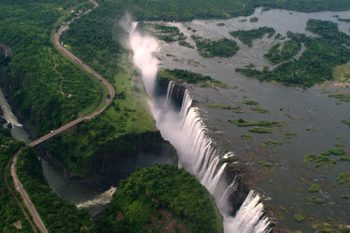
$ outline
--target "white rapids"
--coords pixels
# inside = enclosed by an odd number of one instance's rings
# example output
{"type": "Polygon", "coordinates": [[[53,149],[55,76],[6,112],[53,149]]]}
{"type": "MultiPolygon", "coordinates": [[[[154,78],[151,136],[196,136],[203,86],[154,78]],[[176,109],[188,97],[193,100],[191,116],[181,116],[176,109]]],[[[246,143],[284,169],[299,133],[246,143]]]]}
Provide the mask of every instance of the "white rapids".
{"type": "Polygon", "coordinates": [[[181,110],[177,111],[172,107],[171,100],[175,85],[174,81],[169,83],[165,99],[160,100],[154,96],[154,92],[158,69],[159,60],[153,55],[160,50],[157,40],[150,36],[144,35],[137,31],[137,22],[130,23],[125,28],[129,34],[129,45],[133,53],[133,63],[139,71],[149,97],[150,108],[163,138],[169,141],[177,151],[179,155],[179,166],[183,167],[197,178],[201,183],[214,196],[218,206],[224,218],[224,227],[225,233],[261,233],[270,231],[269,220],[264,216],[263,207],[258,194],[251,190],[241,207],[237,212],[235,216],[229,216],[229,207],[228,198],[233,191],[237,188],[238,184],[235,178],[230,184],[223,178],[228,164],[222,161],[225,159],[236,156],[230,152],[223,152],[217,149],[213,141],[208,135],[206,126],[200,115],[200,110],[193,105],[193,99],[188,90],[185,90],[181,110]]]}

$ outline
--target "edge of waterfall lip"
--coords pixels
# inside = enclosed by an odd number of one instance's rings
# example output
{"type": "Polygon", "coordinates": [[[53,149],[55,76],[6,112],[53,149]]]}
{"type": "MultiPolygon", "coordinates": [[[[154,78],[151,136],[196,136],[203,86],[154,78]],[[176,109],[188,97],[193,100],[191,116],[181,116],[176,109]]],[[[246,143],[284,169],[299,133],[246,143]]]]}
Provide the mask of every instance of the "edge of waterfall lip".
{"type": "MultiPolygon", "coordinates": [[[[183,166],[199,180],[215,198],[216,204],[223,216],[231,217],[230,226],[225,228],[225,232],[239,232],[243,233],[258,232],[268,232],[270,223],[263,209],[263,205],[260,201],[259,194],[255,194],[251,201],[248,194],[254,192],[244,185],[239,183],[240,188],[234,191],[229,190],[230,184],[236,180],[228,180],[237,176],[228,176],[226,167],[228,162],[221,163],[222,159],[235,154],[229,151],[225,152],[223,148],[219,148],[216,142],[210,135],[206,124],[203,119],[200,108],[196,107],[189,89],[185,87],[184,93],[180,93],[180,103],[182,95],[182,105],[179,112],[170,112],[167,114],[178,114],[179,120],[175,122],[174,129],[170,133],[159,128],[160,131],[170,136],[169,142],[174,145],[179,154],[180,159],[184,157],[183,166]],[[177,141],[176,137],[180,135],[184,141],[177,141]],[[222,196],[224,190],[228,190],[227,196],[222,196]],[[223,204],[218,201],[222,198],[226,199],[223,204]],[[231,197],[234,193],[239,194],[232,199],[231,197]],[[236,201],[235,205],[232,201],[236,201]],[[186,131],[185,129],[191,129],[186,131]]],[[[156,106],[157,101],[154,97],[154,93],[158,70],[159,62],[154,53],[158,50],[158,41],[154,38],[143,34],[136,30],[137,23],[129,23],[129,45],[133,53],[133,62],[135,66],[139,71],[147,93],[156,106]]],[[[163,110],[161,106],[157,106],[159,109],[151,111],[155,120],[159,122],[159,117],[155,116],[156,111],[163,110]]],[[[164,123],[169,124],[171,120],[164,123]]]]}
{"type": "MultiPolygon", "coordinates": [[[[187,86],[186,83],[173,81],[169,81],[168,86],[166,97],[166,102],[168,102],[171,97],[173,90],[169,90],[176,85],[180,85],[185,88],[183,96],[183,102],[180,111],[184,111],[183,108],[187,107],[186,112],[182,114],[187,115],[191,108],[195,113],[199,119],[198,121],[204,133],[205,137],[210,141],[210,145],[213,149],[217,151],[219,162],[220,160],[221,166],[219,169],[225,170],[227,165],[235,165],[239,163],[237,154],[229,150],[221,148],[216,142],[215,138],[211,136],[210,131],[205,120],[207,118],[203,116],[203,112],[201,108],[195,104],[197,102],[187,86]],[[189,106],[185,106],[186,98],[190,98],[190,102],[189,106]]],[[[258,211],[258,219],[253,226],[254,231],[256,227],[262,231],[255,231],[258,232],[270,232],[273,227],[273,221],[271,221],[262,202],[260,193],[248,187],[249,191],[245,197],[243,202],[236,212],[234,216],[227,216],[220,210],[222,212],[224,219],[224,225],[236,218],[241,212],[243,216],[248,211],[247,208],[252,207],[258,211]]],[[[236,185],[236,179],[238,175],[236,174],[232,181],[227,181],[228,186],[227,189],[229,191],[232,185],[236,185]]],[[[225,196],[221,196],[219,200],[215,201],[219,209],[223,209],[220,206],[222,200],[225,196]]],[[[214,195],[215,190],[212,194],[214,195]]],[[[251,232],[249,231],[243,231],[246,232],[251,232]]],[[[204,183],[200,182],[204,185],[205,187],[204,183]]]]}

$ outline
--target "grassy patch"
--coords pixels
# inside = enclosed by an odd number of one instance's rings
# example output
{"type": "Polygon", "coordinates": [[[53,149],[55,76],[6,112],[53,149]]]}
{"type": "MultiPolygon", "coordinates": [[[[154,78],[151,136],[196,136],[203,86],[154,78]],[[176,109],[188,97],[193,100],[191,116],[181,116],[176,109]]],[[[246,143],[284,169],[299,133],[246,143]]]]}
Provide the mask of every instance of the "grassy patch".
{"type": "Polygon", "coordinates": [[[264,127],[280,127],[284,126],[284,124],[283,122],[271,121],[247,121],[243,119],[239,119],[235,120],[229,120],[229,122],[239,127],[251,127],[255,126],[264,127]]]}
{"type": "Polygon", "coordinates": [[[272,141],[267,141],[263,144],[268,145],[276,146],[283,145],[283,142],[274,140],[270,140],[272,141]]]}
{"type": "Polygon", "coordinates": [[[333,74],[332,72],[333,79],[339,82],[350,82],[350,64],[343,64],[338,66],[336,66],[333,70],[333,74]]]}
{"type": "Polygon", "coordinates": [[[342,120],[341,122],[344,124],[349,126],[350,128],[350,119],[346,119],[348,120],[342,120]]]}
{"type": "Polygon", "coordinates": [[[307,163],[314,163],[315,167],[315,168],[324,167],[329,167],[335,165],[337,163],[336,160],[331,159],[328,157],[324,155],[310,154],[308,154],[304,156],[304,162],[307,163]]]}
{"type": "Polygon", "coordinates": [[[333,95],[329,95],[329,97],[335,98],[340,101],[343,102],[350,102],[350,94],[331,94],[333,95]]]}
{"type": "Polygon", "coordinates": [[[309,187],[308,192],[313,193],[318,192],[320,189],[320,185],[318,184],[313,184],[309,187]]]}
{"type": "Polygon", "coordinates": [[[265,134],[272,133],[272,129],[264,127],[254,127],[254,128],[247,130],[252,133],[265,134]]]}
{"type": "Polygon", "coordinates": [[[294,216],[294,220],[299,223],[304,221],[305,218],[303,214],[301,213],[296,213],[294,216]]]}
{"type": "Polygon", "coordinates": [[[346,187],[350,187],[350,172],[345,172],[338,174],[338,175],[336,179],[337,183],[343,185],[348,186],[346,187]]]}
{"type": "Polygon", "coordinates": [[[230,110],[236,113],[243,113],[243,112],[240,106],[233,107],[229,105],[219,104],[209,104],[208,107],[212,109],[219,109],[226,110],[230,110]]]}
{"type": "Polygon", "coordinates": [[[246,141],[251,141],[252,140],[252,136],[250,135],[241,135],[241,138],[246,141]]]}

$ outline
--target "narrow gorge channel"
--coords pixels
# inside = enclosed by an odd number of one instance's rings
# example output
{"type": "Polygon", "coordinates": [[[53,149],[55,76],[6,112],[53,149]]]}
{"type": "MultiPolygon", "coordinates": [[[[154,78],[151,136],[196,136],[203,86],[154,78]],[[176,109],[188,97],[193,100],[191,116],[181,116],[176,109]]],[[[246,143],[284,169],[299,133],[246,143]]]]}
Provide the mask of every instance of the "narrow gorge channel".
{"type": "Polygon", "coordinates": [[[133,63],[139,71],[149,98],[149,104],[154,118],[163,138],[171,143],[177,151],[179,156],[179,166],[184,168],[195,176],[207,189],[214,197],[219,208],[224,218],[224,228],[226,233],[239,232],[243,233],[256,232],[267,232],[271,231],[269,219],[264,214],[264,210],[258,194],[253,191],[242,191],[239,175],[228,174],[228,161],[234,161],[236,156],[234,153],[221,151],[207,134],[207,128],[200,115],[199,110],[195,105],[190,93],[188,90],[184,90],[180,93],[182,102],[180,110],[176,108],[173,103],[174,92],[179,95],[174,82],[169,82],[166,95],[159,97],[156,93],[157,74],[159,62],[155,55],[159,50],[158,41],[152,37],[144,35],[138,31],[136,22],[132,22],[126,19],[122,25],[129,34],[129,44],[133,54],[133,63]]]}

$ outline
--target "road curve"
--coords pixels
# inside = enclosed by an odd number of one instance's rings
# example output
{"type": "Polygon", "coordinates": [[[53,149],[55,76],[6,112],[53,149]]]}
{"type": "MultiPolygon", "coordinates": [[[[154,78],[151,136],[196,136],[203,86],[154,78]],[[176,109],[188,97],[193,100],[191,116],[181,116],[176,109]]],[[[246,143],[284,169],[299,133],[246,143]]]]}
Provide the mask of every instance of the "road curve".
{"type": "Polygon", "coordinates": [[[31,200],[29,196],[25,190],[22,184],[17,176],[16,169],[17,159],[20,152],[17,152],[12,161],[11,168],[11,174],[13,178],[14,184],[15,189],[19,192],[22,198],[25,205],[26,205],[27,209],[32,217],[34,223],[39,230],[43,233],[48,233],[48,231],[40,216],[31,200]]]}
{"type": "MultiPolygon", "coordinates": [[[[76,56],[63,46],[60,42],[60,37],[64,31],[68,30],[70,24],[75,20],[79,18],[83,15],[90,13],[93,10],[89,10],[84,13],[74,18],[68,22],[63,24],[59,29],[53,36],[53,43],[56,49],[64,56],[70,60],[75,64],[79,66],[88,73],[98,80],[105,86],[108,91],[108,95],[103,98],[103,105],[98,108],[94,111],[87,115],[78,118],[64,125],[57,129],[51,131],[47,134],[31,142],[28,146],[30,147],[34,147],[65,131],[75,126],[85,120],[91,120],[105,111],[107,107],[111,104],[115,96],[115,92],[114,88],[110,82],[97,72],[88,65],[84,63],[76,56]]],[[[24,204],[28,210],[33,219],[34,223],[39,230],[43,233],[49,233],[35,207],[26,191],[25,190],[17,175],[16,167],[18,156],[21,152],[17,152],[12,161],[11,168],[11,173],[13,180],[15,188],[22,198],[24,204]]],[[[94,9],[99,6],[98,3],[93,0],[89,0],[94,4],[94,9]]],[[[23,207],[19,204],[21,208],[23,207]]]]}
{"type": "MultiPolygon", "coordinates": [[[[63,33],[69,29],[69,25],[75,20],[79,18],[83,15],[87,14],[92,11],[88,9],[88,11],[66,23],[63,24],[59,29],[53,36],[53,43],[55,47],[61,54],[80,67],[88,73],[98,80],[107,88],[108,94],[102,101],[104,102],[103,107],[98,108],[93,112],[85,116],[80,117],[64,125],[57,129],[53,130],[49,133],[31,142],[28,146],[30,147],[34,147],[63,132],[75,126],[81,122],[85,120],[90,120],[101,114],[112,102],[115,96],[115,90],[113,86],[110,82],[88,65],[84,63],[84,62],[63,46],[60,42],[60,37],[63,33]]],[[[91,0],[91,2],[95,5],[94,9],[98,7],[98,3],[91,0]]]]}

